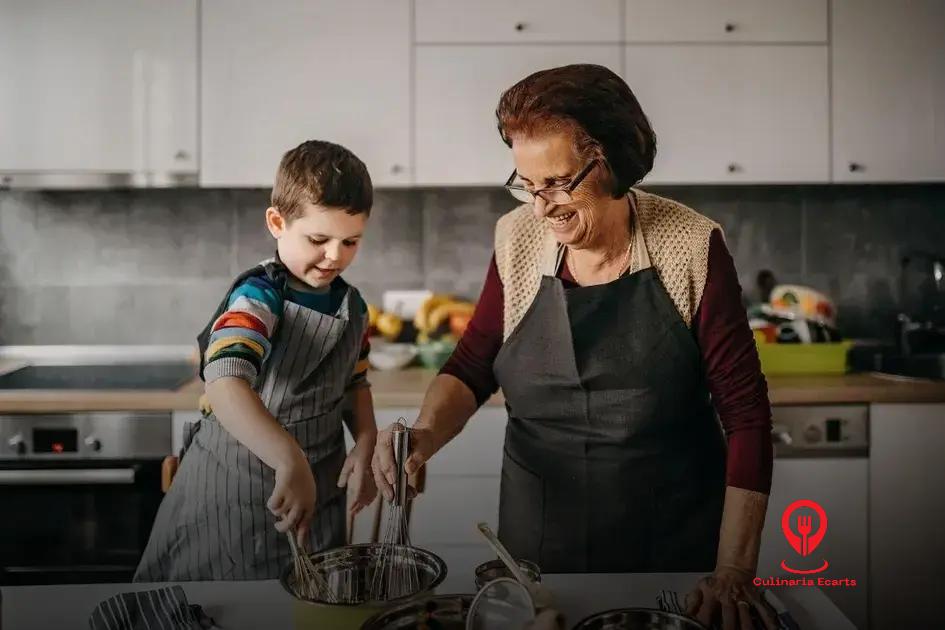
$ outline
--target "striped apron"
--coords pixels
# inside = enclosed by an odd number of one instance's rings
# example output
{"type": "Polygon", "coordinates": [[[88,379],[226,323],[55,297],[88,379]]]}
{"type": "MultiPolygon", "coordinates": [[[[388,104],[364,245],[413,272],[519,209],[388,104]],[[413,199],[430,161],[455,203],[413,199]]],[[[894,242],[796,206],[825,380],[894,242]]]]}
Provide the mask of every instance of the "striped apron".
{"type": "MultiPolygon", "coordinates": [[[[286,536],[274,529],[275,518],[265,506],[274,489],[274,471],[228,433],[211,413],[189,428],[185,437],[185,448],[173,483],[161,504],[147,545],[133,580],[138,581],[244,580],[276,578],[292,557],[286,536]]],[[[307,455],[316,481],[317,502],[308,543],[309,550],[318,551],[345,544],[346,491],[336,486],[346,456],[342,420],[346,389],[358,358],[367,317],[360,309],[361,297],[350,285],[336,314],[329,315],[286,301],[273,341],[272,354],[264,364],[254,386],[265,406],[296,440],[307,455]]]]}

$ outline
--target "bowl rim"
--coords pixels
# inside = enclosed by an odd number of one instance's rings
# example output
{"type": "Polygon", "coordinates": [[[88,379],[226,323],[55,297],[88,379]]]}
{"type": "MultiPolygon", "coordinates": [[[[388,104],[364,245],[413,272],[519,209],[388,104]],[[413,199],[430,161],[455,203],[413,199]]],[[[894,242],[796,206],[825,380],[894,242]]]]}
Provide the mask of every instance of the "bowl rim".
{"type": "Polygon", "coordinates": [[[370,630],[371,624],[375,624],[386,615],[396,612],[396,609],[410,605],[414,605],[431,600],[453,599],[468,600],[464,607],[468,608],[472,603],[476,595],[475,593],[448,593],[442,594],[430,595],[414,599],[410,601],[406,601],[377,612],[363,622],[361,629],[366,629],[370,630]]]}
{"type": "MultiPolygon", "coordinates": [[[[501,558],[497,558],[491,560],[485,561],[476,566],[475,573],[478,574],[494,567],[507,567],[501,558]]],[[[540,568],[538,564],[533,561],[523,558],[515,558],[516,563],[528,569],[535,569],[536,573],[540,574],[540,568]]]]}
{"type": "Polygon", "coordinates": [[[610,609],[591,614],[580,620],[572,627],[572,630],[580,630],[583,625],[603,616],[620,613],[629,612],[638,612],[657,613],[695,624],[695,628],[702,630],[707,630],[709,629],[696,619],[682,613],[677,613],[663,610],[657,607],[636,606],[632,607],[623,607],[610,609]]]}
{"type": "MultiPolygon", "coordinates": [[[[338,607],[342,608],[369,607],[382,607],[386,608],[410,602],[415,599],[422,598],[425,593],[430,593],[445,580],[447,573],[447,567],[445,561],[431,551],[411,545],[409,548],[426,556],[437,568],[437,575],[426,589],[416,594],[388,600],[378,601],[369,600],[361,602],[342,602],[336,603],[315,601],[298,597],[289,586],[288,579],[294,568],[294,562],[291,558],[283,567],[279,575],[279,582],[285,592],[296,602],[318,607],[338,607]]],[[[379,546],[383,543],[358,543],[347,545],[343,545],[308,554],[311,559],[349,549],[374,548],[379,546]]],[[[399,547],[409,547],[406,545],[395,545],[399,547]]]]}

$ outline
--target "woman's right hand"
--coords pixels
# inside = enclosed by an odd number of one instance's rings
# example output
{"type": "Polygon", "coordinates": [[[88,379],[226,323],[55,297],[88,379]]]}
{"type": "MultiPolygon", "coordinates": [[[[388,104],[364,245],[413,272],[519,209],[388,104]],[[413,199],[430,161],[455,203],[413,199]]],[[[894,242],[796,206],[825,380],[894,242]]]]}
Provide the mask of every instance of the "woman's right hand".
{"type": "MultiPolygon", "coordinates": [[[[378,433],[377,440],[372,461],[372,469],[377,487],[387,501],[392,501],[394,496],[394,484],[396,480],[396,465],[394,457],[392,439],[392,429],[397,423],[393,423],[378,433]]],[[[437,450],[435,439],[432,430],[415,426],[409,430],[409,455],[404,467],[405,472],[410,475],[420,469],[437,450]]]]}
{"type": "Polygon", "coordinates": [[[298,455],[275,467],[275,484],[273,492],[267,503],[268,509],[279,519],[275,524],[276,529],[282,533],[295,531],[299,545],[304,546],[312,519],[314,515],[316,502],[316,485],[313,473],[305,455],[300,450],[298,455]]]}

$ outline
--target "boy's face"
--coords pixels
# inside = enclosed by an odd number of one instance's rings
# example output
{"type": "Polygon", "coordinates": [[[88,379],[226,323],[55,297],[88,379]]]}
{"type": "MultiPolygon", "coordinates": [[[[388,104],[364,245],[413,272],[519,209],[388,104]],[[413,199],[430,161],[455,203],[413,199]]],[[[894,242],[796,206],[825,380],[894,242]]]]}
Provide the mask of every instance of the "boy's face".
{"type": "Polygon", "coordinates": [[[306,204],[303,214],[287,222],[277,209],[271,207],[266,210],[266,221],[269,231],[277,241],[277,250],[282,261],[295,277],[316,288],[327,286],[350,265],[358,249],[367,220],[367,214],[350,215],[342,209],[306,204]]]}

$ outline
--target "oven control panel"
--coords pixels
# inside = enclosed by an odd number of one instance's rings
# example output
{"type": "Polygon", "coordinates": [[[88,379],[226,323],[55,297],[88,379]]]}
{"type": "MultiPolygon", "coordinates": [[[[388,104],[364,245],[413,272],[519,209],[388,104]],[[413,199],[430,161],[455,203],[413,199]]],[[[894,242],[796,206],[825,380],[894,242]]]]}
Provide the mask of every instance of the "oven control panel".
{"type": "Polygon", "coordinates": [[[868,426],[869,410],[867,405],[851,404],[853,405],[801,405],[779,406],[772,408],[772,436],[777,454],[801,450],[814,450],[837,454],[860,455],[867,453],[869,448],[868,426]]]}
{"type": "Polygon", "coordinates": [[[171,413],[115,412],[86,413],[21,415],[0,415],[0,460],[37,459],[118,459],[161,458],[172,453],[171,433],[172,429],[171,413]]]}

